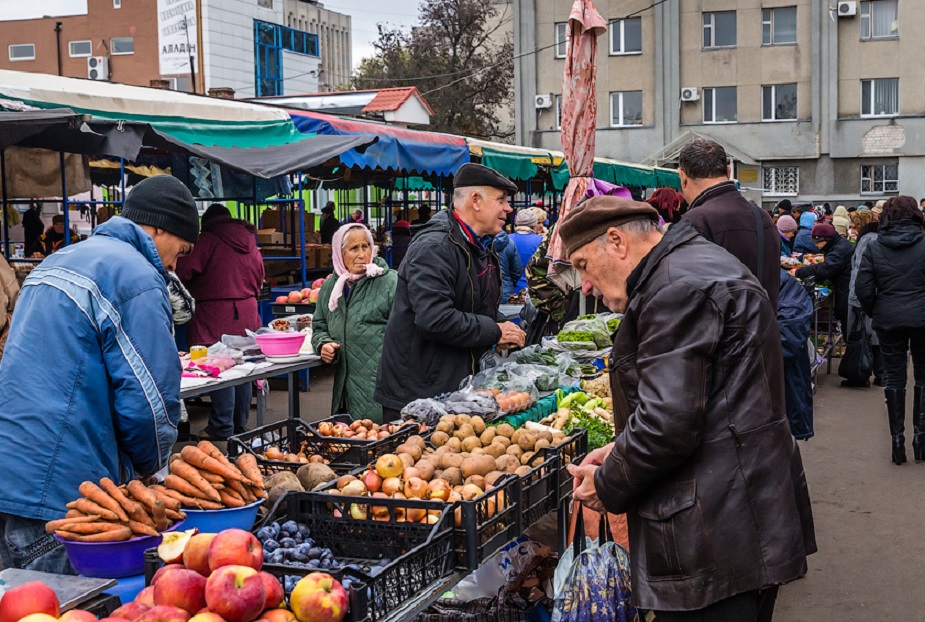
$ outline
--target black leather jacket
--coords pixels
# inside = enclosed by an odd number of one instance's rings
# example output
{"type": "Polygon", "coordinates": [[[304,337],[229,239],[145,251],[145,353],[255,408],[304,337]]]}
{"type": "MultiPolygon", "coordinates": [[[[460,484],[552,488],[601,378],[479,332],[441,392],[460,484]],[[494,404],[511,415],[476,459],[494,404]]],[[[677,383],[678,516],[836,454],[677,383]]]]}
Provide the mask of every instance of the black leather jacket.
{"type": "Polygon", "coordinates": [[[786,419],[781,344],[774,313],[764,289],[748,269],[724,250],[699,235],[685,220],[674,226],[629,277],[629,304],[615,338],[612,371],[615,416],[622,431],[616,439],[614,448],[594,478],[598,496],[610,512],[628,514],[634,597],[638,607],[659,610],[696,610],[736,594],[788,582],[806,574],[806,556],[816,550],[810,503],[801,458],[786,419]]]}

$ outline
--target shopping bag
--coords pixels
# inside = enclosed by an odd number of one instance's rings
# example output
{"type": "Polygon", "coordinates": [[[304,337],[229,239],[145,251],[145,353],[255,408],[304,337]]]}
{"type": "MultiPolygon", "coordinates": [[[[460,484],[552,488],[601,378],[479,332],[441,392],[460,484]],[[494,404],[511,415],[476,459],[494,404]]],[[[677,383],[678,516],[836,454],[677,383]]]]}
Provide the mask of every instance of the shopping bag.
{"type": "Polygon", "coordinates": [[[862,309],[858,307],[853,307],[850,314],[851,319],[850,326],[846,339],[846,348],[838,369],[838,375],[850,381],[861,382],[869,380],[873,365],[873,354],[870,334],[866,328],[865,315],[862,309]]]}
{"type": "Polygon", "coordinates": [[[630,562],[627,550],[613,541],[608,522],[602,516],[599,539],[592,543],[585,543],[582,510],[579,504],[576,532],[572,547],[573,561],[562,591],[556,593],[552,622],[594,622],[602,620],[617,622],[639,622],[639,614],[632,602],[632,591],[630,577],[630,562]]]}

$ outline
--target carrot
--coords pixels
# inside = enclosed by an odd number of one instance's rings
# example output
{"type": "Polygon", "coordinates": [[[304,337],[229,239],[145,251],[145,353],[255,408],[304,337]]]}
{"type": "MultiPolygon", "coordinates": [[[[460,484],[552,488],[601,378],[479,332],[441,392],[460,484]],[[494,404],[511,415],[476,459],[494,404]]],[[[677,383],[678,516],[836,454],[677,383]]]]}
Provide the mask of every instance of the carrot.
{"type": "Polygon", "coordinates": [[[239,496],[246,504],[256,500],[245,485],[236,481],[228,481],[228,487],[237,494],[232,496],[239,496]]]}
{"type": "Polygon", "coordinates": [[[206,471],[199,471],[201,475],[205,480],[214,485],[218,484],[222,484],[225,482],[225,478],[220,475],[206,471]]]}
{"type": "Polygon", "coordinates": [[[243,507],[245,504],[243,500],[237,497],[230,494],[230,489],[228,490],[224,490],[220,492],[222,502],[224,506],[230,508],[234,508],[243,507]]]}
{"type": "Polygon", "coordinates": [[[155,523],[155,527],[158,532],[164,531],[170,527],[170,523],[166,516],[166,509],[164,503],[160,500],[154,503],[152,517],[155,523]]]}
{"type": "Polygon", "coordinates": [[[79,492],[86,498],[115,513],[121,522],[128,522],[128,517],[119,502],[101,488],[91,481],[83,481],[79,487],[79,492]]]}
{"type": "Polygon", "coordinates": [[[133,534],[139,536],[155,536],[159,535],[156,529],[146,524],[131,520],[127,523],[133,534]]]}
{"type": "Polygon", "coordinates": [[[165,484],[168,489],[173,489],[189,497],[201,498],[218,503],[220,499],[219,493],[213,488],[211,488],[211,494],[198,488],[184,478],[170,473],[165,479],[165,484]]]}
{"type": "Polygon", "coordinates": [[[197,447],[209,456],[213,457],[221,463],[229,467],[233,465],[224,454],[212,442],[205,440],[203,440],[198,443],[197,447]]]}
{"type": "Polygon", "coordinates": [[[86,498],[80,498],[65,505],[69,509],[76,509],[87,515],[97,515],[106,520],[118,521],[119,517],[116,513],[86,498]]]}
{"type": "Polygon", "coordinates": [[[92,523],[100,521],[100,516],[96,515],[92,516],[82,516],[71,518],[66,518],[47,522],[45,527],[46,533],[50,534],[71,524],[92,523]]]}
{"type": "Polygon", "coordinates": [[[107,531],[94,534],[79,534],[64,530],[59,530],[55,533],[64,539],[81,542],[108,542],[123,541],[131,538],[132,534],[131,529],[127,526],[118,526],[116,530],[107,531]]]}
{"type": "Polygon", "coordinates": [[[167,495],[163,486],[158,485],[156,486],[150,486],[149,489],[153,491],[160,501],[164,502],[166,508],[176,511],[180,511],[181,507],[179,501],[167,495]]]}
{"type": "Polygon", "coordinates": [[[135,508],[136,502],[128,498],[121,488],[115,485],[115,483],[109,478],[104,478],[100,480],[100,487],[114,499],[115,499],[128,515],[131,515],[135,508]]]}
{"type": "Polygon", "coordinates": [[[197,488],[203,491],[208,499],[218,500],[217,490],[201,475],[199,471],[188,464],[183,460],[175,460],[169,466],[170,473],[181,477],[197,488]]]}
{"type": "Polygon", "coordinates": [[[78,510],[74,509],[69,509],[65,515],[65,519],[81,517],[85,516],[83,513],[78,510]]]}
{"type": "Polygon", "coordinates": [[[234,467],[224,464],[215,458],[207,454],[202,450],[196,447],[190,446],[185,446],[181,452],[181,455],[188,464],[196,468],[206,470],[221,475],[227,480],[235,480],[243,482],[249,482],[242,473],[234,467]]]}
{"type": "Polygon", "coordinates": [[[80,523],[73,523],[58,529],[82,535],[89,535],[119,530],[125,525],[110,522],[96,521],[98,522],[80,523]]]}
{"type": "Polygon", "coordinates": [[[127,488],[133,499],[141,503],[149,510],[152,508],[157,499],[156,495],[145,486],[140,480],[133,480],[127,484],[127,488]]]}
{"type": "Polygon", "coordinates": [[[255,457],[250,454],[244,453],[237,458],[236,465],[240,470],[252,483],[258,487],[263,488],[264,484],[262,473],[261,473],[255,457]]]}
{"type": "Polygon", "coordinates": [[[147,508],[140,504],[136,504],[136,507],[130,515],[130,520],[147,525],[152,528],[154,527],[154,522],[148,512],[147,508]]]}
{"type": "Polygon", "coordinates": [[[181,510],[175,511],[168,508],[165,511],[167,518],[175,522],[183,520],[186,518],[186,514],[181,510]]]}
{"type": "Polygon", "coordinates": [[[194,497],[187,496],[182,493],[171,488],[166,488],[165,491],[168,495],[180,501],[182,506],[186,508],[207,510],[205,509],[222,509],[221,504],[194,497]]]}

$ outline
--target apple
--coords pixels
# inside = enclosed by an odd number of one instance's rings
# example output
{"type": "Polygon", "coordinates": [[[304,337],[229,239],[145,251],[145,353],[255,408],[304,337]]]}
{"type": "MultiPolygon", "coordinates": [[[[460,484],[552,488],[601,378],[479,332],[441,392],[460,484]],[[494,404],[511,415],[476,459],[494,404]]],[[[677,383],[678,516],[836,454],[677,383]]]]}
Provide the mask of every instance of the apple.
{"type": "Polygon", "coordinates": [[[348,603],[347,593],[339,582],[334,579],[329,573],[313,572],[300,580],[296,585],[290,596],[290,606],[296,618],[301,622],[340,622],[346,615],[348,603]]]}
{"type": "Polygon", "coordinates": [[[297,622],[296,618],[292,612],[283,608],[273,609],[263,612],[261,619],[270,622],[297,622]]]}
{"type": "MultiPolygon", "coordinates": [[[[45,614],[56,619],[60,614],[60,604],[55,592],[41,581],[31,581],[6,591],[0,601],[0,622],[16,622],[33,614],[45,614]]],[[[40,622],[38,619],[30,622],[40,622]]]]}
{"type": "Polygon", "coordinates": [[[303,300],[308,298],[312,289],[313,288],[305,288],[301,290],[300,289],[300,294],[303,299],[303,300]]]}
{"type": "Polygon", "coordinates": [[[247,566],[259,571],[262,566],[264,558],[262,545],[254,535],[247,531],[240,529],[227,529],[217,534],[210,544],[208,552],[209,566],[212,571],[225,566],[247,566]]]}
{"type": "MultiPolygon", "coordinates": [[[[265,585],[257,570],[248,566],[233,565],[221,567],[214,571],[207,581],[205,597],[210,611],[219,615],[228,622],[250,622],[258,618],[266,603],[267,593],[265,585]]],[[[213,545],[219,540],[220,533],[213,545]]]]}
{"type": "Polygon", "coordinates": [[[311,289],[320,289],[323,284],[325,280],[326,279],[320,278],[311,283],[311,289]]]}
{"type": "Polygon", "coordinates": [[[276,297],[275,302],[278,304],[284,304],[288,303],[288,296],[284,295],[282,295],[276,297]]]}
{"type": "Polygon", "coordinates": [[[179,564],[168,564],[161,567],[157,570],[153,576],[149,587],[153,588],[160,579],[162,577],[167,573],[176,570],[184,569],[183,565],[179,564]]]}
{"type": "Polygon", "coordinates": [[[29,622],[50,622],[52,621],[57,622],[57,618],[44,613],[33,613],[21,618],[22,621],[29,622]]]}
{"type": "Polygon", "coordinates": [[[266,589],[267,594],[264,606],[262,611],[274,609],[285,606],[285,594],[281,582],[273,575],[267,572],[259,572],[259,575],[263,581],[266,589]]]}
{"type": "Polygon", "coordinates": [[[131,622],[123,618],[111,617],[105,617],[107,618],[103,618],[98,622],[131,622]]]}
{"type": "Polygon", "coordinates": [[[205,598],[205,592],[206,578],[194,570],[180,569],[165,574],[155,587],[154,594],[155,605],[171,605],[184,610],[192,615],[201,609],[206,605],[205,598]]]}
{"type": "Polygon", "coordinates": [[[148,610],[136,619],[135,622],[187,622],[190,617],[188,612],[178,607],[167,605],[157,605],[148,610]]]}
{"type": "Polygon", "coordinates": [[[291,304],[297,304],[302,302],[302,297],[300,291],[291,291],[288,295],[287,302],[291,304]]]}
{"type": "Polygon", "coordinates": [[[114,611],[112,613],[112,617],[122,618],[133,621],[152,607],[149,605],[135,601],[123,605],[114,611]]]}
{"type": "Polygon", "coordinates": [[[154,607],[154,600],[153,596],[154,592],[154,588],[153,585],[142,589],[135,598],[134,602],[146,605],[150,608],[154,607]]]}
{"type": "MultiPolygon", "coordinates": [[[[74,609],[66,612],[58,618],[59,622],[97,622],[97,617],[88,611],[80,609],[74,609]]],[[[112,617],[125,617],[129,620],[128,616],[117,616],[115,611],[112,617]]]]}
{"type": "Polygon", "coordinates": [[[195,571],[207,578],[211,571],[208,557],[209,547],[216,534],[212,533],[200,533],[192,536],[183,552],[183,564],[187,569],[195,571]]]}
{"type": "Polygon", "coordinates": [[[222,617],[215,613],[206,610],[198,613],[191,618],[190,618],[189,622],[226,622],[222,617]]]}
{"type": "Polygon", "coordinates": [[[188,530],[163,533],[162,542],[157,546],[158,557],[167,564],[182,563],[183,554],[187,544],[192,537],[199,532],[197,528],[188,530]]]}

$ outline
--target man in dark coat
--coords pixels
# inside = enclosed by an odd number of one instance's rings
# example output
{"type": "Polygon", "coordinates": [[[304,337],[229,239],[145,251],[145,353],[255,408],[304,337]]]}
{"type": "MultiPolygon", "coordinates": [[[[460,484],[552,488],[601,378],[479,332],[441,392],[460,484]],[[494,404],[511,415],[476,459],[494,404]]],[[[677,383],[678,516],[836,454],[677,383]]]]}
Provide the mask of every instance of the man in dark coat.
{"type": "Polygon", "coordinates": [[[524,344],[524,333],[514,324],[500,317],[501,279],[498,259],[491,247],[491,238],[501,231],[511,208],[506,197],[518,189],[515,184],[489,168],[476,164],[464,164],[454,176],[453,208],[437,214],[415,234],[399,270],[399,280],[378,370],[375,398],[383,405],[384,421],[390,421],[411,401],[455,390],[466,376],[477,372],[480,357],[495,344],[500,348],[519,347],[524,344]]]}
{"type": "Polygon", "coordinates": [[[23,215],[22,222],[24,233],[24,251],[29,257],[36,242],[43,233],[45,226],[41,218],[41,209],[37,203],[33,202],[23,215]]]}
{"type": "Polygon", "coordinates": [[[335,207],[333,202],[329,201],[321,211],[322,215],[322,221],[320,231],[321,244],[331,244],[333,239],[334,234],[340,226],[340,224],[335,216],[335,207]]]}
{"type": "Polygon", "coordinates": [[[758,278],[768,295],[772,308],[776,309],[779,289],[779,273],[780,239],[774,223],[767,213],[747,200],[729,178],[727,156],[722,146],[711,140],[699,138],[684,146],[679,155],[679,171],[683,196],[690,206],[683,218],[689,221],[699,233],[712,242],[724,248],[740,261],[758,278]],[[758,222],[762,226],[759,234],[758,222]]]}
{"type": "Polygon", "coordinates": [[[614,340],[611,378],[617,436],[614,443],[590,453],[581,464],[567,467],[576,480],[575,499],[599,511],[628,514],[634,605],[654,613],[657,621],[757,622],[770,620],[778,586],[806,575],[806,556],[816,550],[810,502],[801,459],[785,415],[782,354],[775,314],[758,280],[726,251],[707,241],[684,219],[662,236],[657,227],[657,212],[652,206],[614,197],[594,197],[573,210],[559,227],[571,263],[581,272],[584,292],[595,291],[613,311],[625,313],[614,340]]]}
{"type": "Polygon", "coordinates": [[[814,277],[816,282],[827,281],[831,283],[833,290],[835,314],[841,325],[844,335],[848,329],[848,317],[850,285],[852,269],[852,259],[855,248],[854,244],[839,235],[834,226],[827,223],[815,224],[812,233],[813,241],[825,256],[825,262],[800,268],[794,274],[799,280],[814,277]]]}

